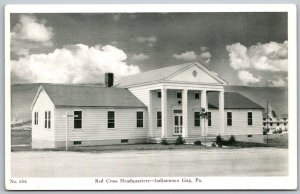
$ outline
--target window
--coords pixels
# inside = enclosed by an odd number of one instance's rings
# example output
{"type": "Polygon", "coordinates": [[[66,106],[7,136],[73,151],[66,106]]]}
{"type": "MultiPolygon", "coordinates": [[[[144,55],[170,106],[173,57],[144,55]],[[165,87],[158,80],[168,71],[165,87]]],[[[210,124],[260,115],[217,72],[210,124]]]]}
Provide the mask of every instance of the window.
{"type": "Polygon", "coordinates": [[[194,98],[196,99],[200,99],[200,94],[198,93],[194,93],[194,98]]]}
{"type": "Polygon", "coordinates": [[[48,111],[48,127],[50,130],[51,126],[51,113],[52,112],[48,111]]]}
{"type": "Polygon", "coordinates": [[[248,125],[252,125],[252,121],[253,123],[252,118],[252,112],[248,112],[248,125]]]}
{"type": "Polygon", "coordinates": [[[212,126],[211,119],[211,112],[208,112],[208,126],[212,126]]]}
{"type": "Polygon", "coordinates": [[[121,143],[128,143],[128,139],[121,139],[121,143]]]}
{"type": "Polygon", "coordinates": [[[182,93],[181,92],[177,92],[176,96],[177,96],[178,99],[181,99],[182,97],[182,93]]]}
{"type": "Polygon", "coordinates": [[[280,126],[280,123],[277,123],[277,126],[280,126]]]}
{"type": "Polygon", "coordinates": [[[161,98],[161,92],[158,92],[157,95],[158,98],[161,98]]]}
{"type": "Polygon", "coordinates": [[[46,128],[50,129],[51,127],[51,112],[49,111],[45,111],[45,128],[46,128]]]}
{"type": "Polygon", "coordinates": [[[81,141],[75,141],[74,140],[73,145],[81,145],[81,141]]]}
{"type": "Polygon", "coordinates": [[[263,123],[264,126],[266,126],[266,123],[263,123]]]}
{"type": "Polygon", "coordinates": [[[263,118],[264,121],[266,121],[266,118],[263,118]]]}
{"type": "Polygon", "coordinates": [[[34,124],[37,125],[38,125],[38,112],[34,112],[34,124]]]}
{"type": "Polygon", "coordinates": [[[200,112],[194,112],[194,125],[195,127],[199,127],[200,125],[200,112]]]}
{"type": "Polygon", "coordinates": [[[227,126],[232,126],[232,112],[227,112],[227,126]]]}
{"type": "Polygon", "coordinates": [[[47,115],[47,111],[45,111],[45,128],[47,128],[47,123],[48,123],[47,119],[48,119],[47,115]]]}
{"type": "Polygon", "coordinates": [[[108,120],[108,128],[115,128],[115,112],[113,111],[109,111],[107,112],[108,114],[107,116],[108,120]]]}
{"type": "Polygon", "coordinates": [[[78,129],[82,128],[82,111],[74,111],[74,128],[78,129]]]}
{"type": "Polygon", "coordinates": [[[287,126],[287,123],[284,123],[284,126],[287,126]]]}
{"type": "Polygon", "coordinates": [[[252,135],[247,135],[248,138],[252,138],[254,136],[252,135]]]}
{"type": "Polygon", "coordinates": [[[137,114],[137,127],[143,127],[143,112],[142,111],[138,111],[137,114]]]}
{"type": "Polygon", "coordinates": [[[161,111],[158,111],[157,114],[157,127],[161,127],[162,125],[162,118],[161,111]]]}
{"type": "Polygon", "coordinates": [[[270,126],[273,126],[273,123],[270,123],[270,126]]]}

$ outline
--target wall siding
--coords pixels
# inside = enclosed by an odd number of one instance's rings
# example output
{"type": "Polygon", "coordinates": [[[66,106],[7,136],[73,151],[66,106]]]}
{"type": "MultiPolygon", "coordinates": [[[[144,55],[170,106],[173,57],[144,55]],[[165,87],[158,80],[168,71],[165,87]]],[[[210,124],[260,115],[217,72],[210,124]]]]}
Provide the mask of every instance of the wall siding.
{"type": "Polygon", "coordinates": [[[231,109],[225,109],[225,125],[224,123],[225,129],[225,135],[232,135],[230,134],[237,135],[245,135],[250,134],[248,135],[255,134],[262,134],[263,123],[262,114],[262,110],[252,109],[253,110],[249,109],[242,110],[244,109],[237,110],[239,109],[235,109],[229,110],[231,109]],[[227,126],[227,117],[226,119],[227,112],[232,112],[232,126],[227,126]],[[252,126],[248,126],[248,119],[247,114],[248,112],[252,112],[253,123],[252,126]]]}
{"type": "Polygon", "coordinates": [[[69,118],[69,141],[76,141],[99,140],[122,139],[127,139],[146,138],[148,135],[148,118],[147,109],[143,108],[131,109],[90,109],[84,108],[80,109],[72,108],[56,108],[56,115],[55,126],[56,130],[55,137],[55,141],[65,141],[66,127],[66,119],[64,116],[68,110],[69,114],[71,114],[76,110],[82,111],[82,129],[74,129],[74,122],[73,118],[69,118]],[[107,128],[107,111],[115,111],[115,128],[113,129],[107,128]],[[144,111],[144,124],[143,128],[136,128],[136,111],[144,111]]]}
{"type": "Polygon", "coordinates": [[[44,90],[42,90],[39,95],[33,108],[32,113],[32,139],[36,139],[53,141],[55,132],[54,130],[55,122],[55,109],[53,104],[51,100],[44,90]],[[46,130],[45,125],[45,111],[51,111],[51,128],[46,130]],[[38,111],[38,125],[34,125],[34,113],[38,111]]]}

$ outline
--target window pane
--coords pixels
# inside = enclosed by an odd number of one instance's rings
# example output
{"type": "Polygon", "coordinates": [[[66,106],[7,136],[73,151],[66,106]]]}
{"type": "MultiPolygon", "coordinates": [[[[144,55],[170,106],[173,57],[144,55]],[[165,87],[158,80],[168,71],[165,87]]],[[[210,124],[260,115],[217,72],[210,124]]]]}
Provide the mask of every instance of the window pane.
{"type": "Polygon", "coordinates": [[[138,113],[137,111],[137,127],[143,127],[143,112],[139,111],[138,113]]]}
{"type": "Polygon", "coordinates": [[[180,99],[182,98],[182,94],[181,93],[177,93],[177,98],[181,98],[180,99]]]}
{"type": "Polygon", "coordinates": [[[108,128],[114,128],[114,123],[108,123],[108,128]]]}
{"type": "Polygon", "coordinates": [[[74,111],[74,118],[77,119],[82,119],[82,111],[74,111]]]}
{"type": "Polygon", "coordinates": [[[112,120],[110,119],[114,120],[114,111],[108,111],[108,119],[109,119],[112,120]]]}
{"type": "Polygon", "coordinates": [[[248,119],[250,119],[251,118],[252,120],[252,112],[248,112],[248,119]]]}
{"type": "Polygon", "coordinates": [[[179,123],[178,118],[180,117],[176,116],[175,117],[175,124],[177,127],[179,123]]]}
{"type": "Polygon", "coordinates": [[[200,98],[200,94],[199,93],[195,93],[194,97],[196,98],[194,99],[199,99],[200,98]]]}
{"type": "Polygon", "coordinates": [[[158,92],[157,95],[158,98],[161,98],[161,92],[158,92]]]}
{"type": "Polygon", "coordinates": [[[194,126],[198,127],[199,125],[200,127],[200,112],[194,112],[194,126]]]}

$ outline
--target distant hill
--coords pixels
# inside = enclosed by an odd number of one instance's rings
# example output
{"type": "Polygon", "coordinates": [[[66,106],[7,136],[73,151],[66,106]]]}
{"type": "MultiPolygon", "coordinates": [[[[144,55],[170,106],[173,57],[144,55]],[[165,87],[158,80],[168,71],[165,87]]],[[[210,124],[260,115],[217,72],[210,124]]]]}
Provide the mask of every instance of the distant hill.
{"type": "MultiPolygon", "coordinates": [[[[266,107],[266,100],[268,99],[270,104],[277,114],[288,113],[288,103],[287,98],[288,92],[287,88],[279,87],[257,87],[235,86],[226,86],[224,91],[238,92],[249,98],[264,107],[266,107]]],[[[11,120],[12,124],[21,123],[26,122],[31,120],[31,114],[30,107],[33,100],[38,89],[41,84],[39,83],[33,83],[29,84],[15,84],[11,86],[11,105],[12,103],[11,111],[12,109],[11,120]]]]}
{"type": "Polygon", "coordinates": [[[288,88],[286,87],[258,87],[238,86],[226,86],[224,91],[233,92],[238,92],[247,97],[253,101],[264,107],[266,110],[267,104],[267,100],[274,111],[278,114],[288,114],[288,88]]]}

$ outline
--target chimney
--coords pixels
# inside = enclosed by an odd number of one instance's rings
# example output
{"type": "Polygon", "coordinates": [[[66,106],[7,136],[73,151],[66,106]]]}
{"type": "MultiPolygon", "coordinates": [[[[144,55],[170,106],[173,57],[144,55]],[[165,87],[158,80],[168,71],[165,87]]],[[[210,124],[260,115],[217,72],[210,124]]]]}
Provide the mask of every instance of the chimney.
{"type": "Polygon", "coordinates": [[[113,73],[105,73],[105,87],[112,87],[113,85],[114,80],[114,76],[113,73]]]}

